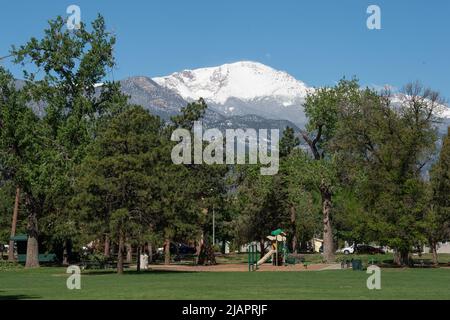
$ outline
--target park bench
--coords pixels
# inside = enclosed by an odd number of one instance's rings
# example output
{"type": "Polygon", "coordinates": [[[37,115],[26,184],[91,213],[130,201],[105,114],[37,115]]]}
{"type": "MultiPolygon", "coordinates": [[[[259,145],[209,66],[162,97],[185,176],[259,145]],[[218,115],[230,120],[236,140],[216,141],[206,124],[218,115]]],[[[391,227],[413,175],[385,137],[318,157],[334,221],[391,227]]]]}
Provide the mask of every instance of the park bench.
{"type": "MultiPolygon", "coordinates": [[[[45,254],[38,254],[38,257],[39,263],[43,263],[44,264],[49,263],[53,263],[57,262],[57,258],[56,254],[52,253],[49,253],[45,254]]],[[[17,257],[18,262],[21,263],[25,263],[26,261],[26,254],[18,254],[17,257]]]]}
{"type": "Polygon", "coordinates": [[[295,265],[296,264],[304,264],[302,265],[306,268],[308,268],[309,264],[311,263],[307,261],[306,260],[304,257],[300,257],[292,255],[288,255],[286,259],[286,263],[289,264],[295,265]]]}
{"type": "Polygon", "coordinates": [[[192,265],[196,265],[197,263],[197,257],[199,257],[195,254],[178,254],[180,255],[176,255],[173,260],[178,262],[187,261],[192,262],[192,265]]]}
{"type": "MultiPolygon", "coordinates": [[[[82,270],[95,269],[100,269],[98,270],[105,269],[116,269],[117,267],[117,262],[112,260],[108,261],[102,261],[89,260],[85,261],[81,261],[80,266],[82,270]]],[[[124,268],[129,268],[130,264],[125,262],[123,264],[124,268]]]]}
{"type": "Polygon", "coordinates": [[[410,266],[413,267],[432,267],[433,265],[432,260],[430,259],[424,259],[420,258],[422,259],[411,259],[410,262],[410,266]]]}

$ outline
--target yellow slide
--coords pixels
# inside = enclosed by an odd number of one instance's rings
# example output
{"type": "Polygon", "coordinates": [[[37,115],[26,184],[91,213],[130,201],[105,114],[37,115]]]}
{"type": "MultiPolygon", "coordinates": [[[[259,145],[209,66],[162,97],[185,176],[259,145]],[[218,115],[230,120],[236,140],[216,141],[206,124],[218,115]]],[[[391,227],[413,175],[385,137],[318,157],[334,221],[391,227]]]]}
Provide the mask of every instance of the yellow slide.
{"type": "Polygon", "coordinates": [[[266,262],[272,255],[276,253],[276,250],[271,250],[265,255],[264,256],[264,257],[260,259],[257,263],[258,266],[266,262]]]}

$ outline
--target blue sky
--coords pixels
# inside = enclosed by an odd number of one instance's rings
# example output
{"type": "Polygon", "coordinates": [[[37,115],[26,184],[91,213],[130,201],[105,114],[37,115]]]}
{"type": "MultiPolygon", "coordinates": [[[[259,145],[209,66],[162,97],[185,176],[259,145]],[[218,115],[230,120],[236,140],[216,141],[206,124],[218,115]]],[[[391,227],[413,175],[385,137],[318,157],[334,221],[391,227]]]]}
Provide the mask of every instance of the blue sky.
{"type": "MultiPolygon", "coordinates": [[[[80,5],[83,22],[91,21],[99,11],[106,19],[108,28],[117,34],[116,58],[118,66],[114,71],[115,80],[134,75],[160,76],[184,69],[216,65],[241,60],[257,61],[288,72],[297,78],[313,86],[332,85],[343,76],[349,77],[356,75],[364,85],[381,85],[388,84],[399,87],[410,81],[419,80],[437,90],[450,100],[450,1],[446,0],[382,0],[303,1],[299,0],[202,0],[116,1],[104,0],[96,1],[64,0],[19,1],[2,2],[0,12],[0,56],[6,55],[12,44],[21,44],[32,36],[39,36],[46,25],[47,20],[58,15],[67,16],[66,9],[69,4],[80,5]],[[381,7],[382,30],[370,30],[366,28],[367,8],[371,3],[381,7]]],[[[2,64],[10,67],[16,75],[21,74],[6,61],[2,64]]]]}

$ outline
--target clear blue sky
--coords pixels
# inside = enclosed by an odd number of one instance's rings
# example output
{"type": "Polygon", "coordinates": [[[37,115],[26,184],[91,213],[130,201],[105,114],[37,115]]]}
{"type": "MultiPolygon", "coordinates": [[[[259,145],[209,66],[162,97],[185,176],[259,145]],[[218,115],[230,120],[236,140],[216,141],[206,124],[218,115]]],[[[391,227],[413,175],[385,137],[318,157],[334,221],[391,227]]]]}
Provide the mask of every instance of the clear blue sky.
{"type": "MultiPolygon", "coordinates": [[[[81,7],[83,21],[91,21],[99,11],[106,19],[109,29],[117,34],[116,56],[118,65],[114,73],[115,80],[134,75],[158,76],[189,68],[217,65],[244,59],[258,61],[287,72],[313,86],[331,85],[344,76],[350,77],[356,75],[364,85],[379,85],[390,84],[398,88],[410,81],[419,80],[450,98],[450,0],[340,0],[303,1],[299,0],[208,0],[110,1],[50,0],[28,1],[3,1],[0,8],[0,56],[6,55],[12,44],[21,44],[32,36],[39,36],[46,25],[47,20],[59,14],[66,16],[67,5],[76,4],[81,7]],[[371,31],[366,28],[367,8],[371,4],[380,5],[382,15],[382,30],[371,31]]],[[[14,68],[15,75],[20,75],[14,68]]]]}

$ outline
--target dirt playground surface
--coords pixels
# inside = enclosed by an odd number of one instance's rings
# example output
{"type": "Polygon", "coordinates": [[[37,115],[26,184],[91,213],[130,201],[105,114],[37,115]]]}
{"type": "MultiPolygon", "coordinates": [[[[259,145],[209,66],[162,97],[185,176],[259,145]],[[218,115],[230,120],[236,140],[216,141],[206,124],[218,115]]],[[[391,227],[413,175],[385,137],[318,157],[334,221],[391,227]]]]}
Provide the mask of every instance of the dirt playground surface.
{"type": "MultiPolygon", "coordinates": [[[[148,270],[163,271],[195,272],[248,272],[248,264],[221,264],[209,266],[176,265],[157,265],[153,264],[148,266],[148,270]]],[[[259,266],[258,271],[261,272],[290,272],[309,271],[313,271],[335,269],[336,267],[335,265],[325,264],[311,264],[306,267],[302,264],[291,265],[285,266],[273,266],[268,264],[259,266]]],[[[340,270],[340,264],[339,267],[340,270]]]]}

